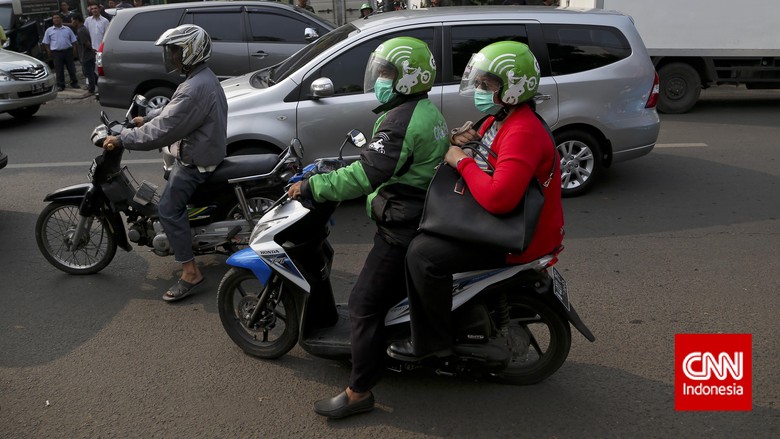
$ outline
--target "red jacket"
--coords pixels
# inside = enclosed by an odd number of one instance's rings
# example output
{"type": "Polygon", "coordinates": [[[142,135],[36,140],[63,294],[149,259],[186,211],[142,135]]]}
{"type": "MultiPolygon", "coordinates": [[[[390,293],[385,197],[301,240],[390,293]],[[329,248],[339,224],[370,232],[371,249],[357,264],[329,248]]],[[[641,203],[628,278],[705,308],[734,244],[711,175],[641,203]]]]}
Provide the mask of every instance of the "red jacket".
{"type": "MultiPolygon", "coordinates": [[[[458,170],[464,178],[476,201],[489,212],[497,214],[509,212],[517,206],[523,196],[533,175],[543,184],[547,181],[551,169],[553,169],[553,178],[544,190],[545,202],[532,242],[523,254],[507,254],[507,263],[526,263],[550,253],[561,247],[564,233],[564,226],[561,196],[561,178],[559,161],[554,144],[547,131],[528,105],[523,105],[515,110],[507,117],[495,136],[492,147],[498,158],[488,157],[495,170],[492,176],[481,170],[474,160],[469,158],[459,161],[458,170]]],[[[484,133],[488,126],[480,128],[480,134],[484,133]]]]}

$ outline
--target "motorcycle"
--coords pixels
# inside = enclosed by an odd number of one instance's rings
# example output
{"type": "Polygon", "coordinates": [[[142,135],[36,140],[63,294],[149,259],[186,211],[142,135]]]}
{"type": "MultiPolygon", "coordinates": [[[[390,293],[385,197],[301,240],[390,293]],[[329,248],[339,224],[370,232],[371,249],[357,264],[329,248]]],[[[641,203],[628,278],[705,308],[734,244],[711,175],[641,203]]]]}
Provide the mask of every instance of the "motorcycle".
{"type": "MultiPolygon", "coordinates": [[[[230,256],[226,262],[231,267],[218,286],[218,310],[222,325],[232,340],[247,354],[265,359],[279,358],[298,344],[307,352],[318,357],[348,359],[350,355],[350,326],[347,305],[335,303],[330,277],[334,251],[327,239],[329,219],[339,203],[317,203],[307,206],[284,195],[261,218],[252,233],[248,247],[230,256]]],[[[513,384],[534,384],[550,376],[565,362],[571,345],[571,325],[590,341],[596,339],[580,318],[570,301],[565,280],[555,268],[558,254],[550,254],[531,262],[489,270],[473,271],[454,275],[452,309],[456,340],[452,355],[444,358],[428,358],[419,362],[403,362],[387,358],[390,369],[400,371],[429,366],[442,375],[478,375],[513,384]]],[[[407,338],[410,333],[409,301],[405,299],[388,311],[385,322],[388,335],[387,344],[407,338]]],[[[340,149],[338,159],[325,160],[305,168],[311,173],[331,171],[344,165],[340,149]]],[[[360,146],[366,142],[364,136],[355,129],[345,141],[360,146]]],[[[300,145],[296,143],[295,155],[302,157],[300,145]]]]}
{"type": "MultiPolygon", "coordinates": [[[[159,197],[156,185],[146,181],[138,183],[127,168],[121,164],[124,148],[102,149],[104,139],[109,135],[118,135],[124,127],[133,127],[132,118],[145,115],[147,104],[144,96],[136,96],[122,121],[109,121],[105,112],[101,112],[101,124],[92,131],[91,142],[103,151],[94,159],[87,174],[89,182],[59,189],[47,195],[43,201],[50,202],[39,215],[35,230],[38,247],[46,259],[55,267],[69,274],[94,274],[108,266],[119,247],[127,251],[133,250],[130,242],[149,247],[159,256],[173,255],[172,249],[158,218],[159,197]],[[125,214],[127,226],[123,223],[120,213],[125,214]]],[[[189,200],[188,213],[192,231],[192,247],[195,254],[232,254],[248,244],[250,234],[258,218],[281,195],[288,180],[300,168],[300,158],[292,155],[288,146],[280,155],[268,154],[226,157],[189,200]]],[[[165,147],[163,160],[166,180],[175,159],[165,147]]]]}

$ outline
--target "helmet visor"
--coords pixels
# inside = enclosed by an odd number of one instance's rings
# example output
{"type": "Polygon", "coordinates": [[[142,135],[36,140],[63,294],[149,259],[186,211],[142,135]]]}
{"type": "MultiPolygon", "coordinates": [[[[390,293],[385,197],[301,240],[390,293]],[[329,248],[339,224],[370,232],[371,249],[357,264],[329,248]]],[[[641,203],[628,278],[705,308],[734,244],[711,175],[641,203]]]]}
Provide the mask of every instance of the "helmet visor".
{"type": "Polygon", "coordinates": [[[459,90],[459,94],[463,96],[473,96],[474,92],[477,88],[488,91],[499,91],[502,85],[501,78],[476,66],[478,62],[484,59],[481,54],[474,54],[465,68],[462,76],[459,90]]]}
{"type": "Polygon", "coordinates": [[[182,64],[182,50],[180,46],[170,44],[163,46],[163,55],[165,68],[167,73],[173,73],[181,70],[182,64]]]}
{"type": "Polygon", "coordinates": [[[364,82],[364,92],[370,92],[374,90],[375,83],[378,78],[383,78],[395,80],[398,74],[396,67],[391,63],[384,59],[376,56],[373,52],[369,57],[365,73],[364,82]]]}

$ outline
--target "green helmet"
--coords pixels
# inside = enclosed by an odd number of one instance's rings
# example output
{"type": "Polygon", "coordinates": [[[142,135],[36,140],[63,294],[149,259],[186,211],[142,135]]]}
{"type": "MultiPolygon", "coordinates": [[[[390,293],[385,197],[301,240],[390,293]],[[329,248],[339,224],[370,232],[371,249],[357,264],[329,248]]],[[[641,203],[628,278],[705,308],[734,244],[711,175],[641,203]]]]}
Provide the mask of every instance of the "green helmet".
{"type": "Polygon", "coordinates": [[[513,41],[502,41],[488,45],[472,56],[464,71],[459,91],[460,95],[471,95],[481,80],[479,78],[484,75],[491,75],[501,83],[498,93],[501,101],[509,105],[515,105],[531,99],[537,92],[540,80],[540,71],[538,63],[528,46],[522,43],[513,41]]]}
{"type": "Polygon", "coordinates": [[[410,37],[397,37],[389,40],[380,45],[369,57],[364,78],[364,92],[373,91],[376,78],[383,77],[393,79],[393,90],[397,93],[404,95],[411,95],[429,91],[432,87],[436,74],[436,68],[433,56],[426,43],[418,39],[410,37]]]}
{"type": "Polygon", "coordinates": [[[365,9],[373,9],[370,3],[364,3],[360,6],[359,10],[361,11],[365,9]]]}

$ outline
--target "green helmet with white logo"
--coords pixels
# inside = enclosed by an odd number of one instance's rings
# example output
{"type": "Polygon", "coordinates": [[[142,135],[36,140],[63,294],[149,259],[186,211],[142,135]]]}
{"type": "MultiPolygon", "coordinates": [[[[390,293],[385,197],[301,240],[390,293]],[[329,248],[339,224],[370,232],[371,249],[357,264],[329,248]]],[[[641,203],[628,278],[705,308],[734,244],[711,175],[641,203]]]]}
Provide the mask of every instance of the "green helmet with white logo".
{"type": "Polygon", "coordinates": [[[436,68],[433,56],[426,43],[418,39],[410,37],[397,37],[389,40],[380,45],[370,56],[367,64],[364,81],[364,91],[369,92],[373,90],[376,79],[380,77],[393,79],[393,91],[403,95],[411,95],[429,91],[432,87],[436,74],[436,68]]]}
{"type": "Polygon", "coordinates": [[[502,41],[488,45],[472,56],[464,71],[459,91],[461,95],[471,95],[480,83],[480,77],[488,75],[500,81],[501,85],[498,94],[503,103],[509,105],[516,105],[532,98],[537,94],[540,80],[540,73],[539,64],[527,45],[513,41],[502,41]]]}

